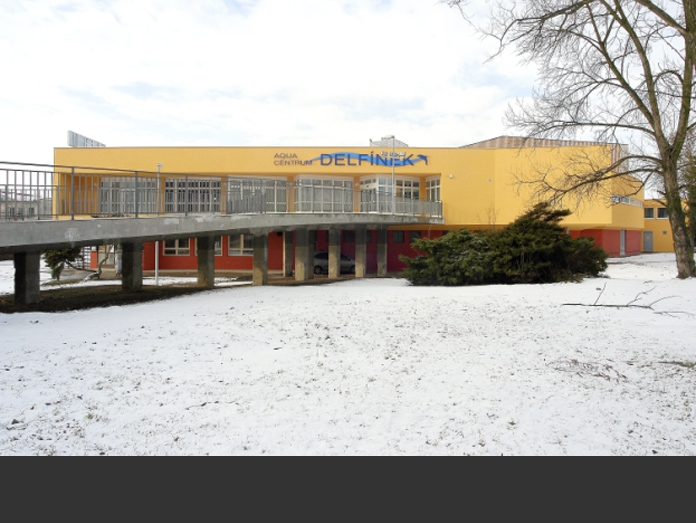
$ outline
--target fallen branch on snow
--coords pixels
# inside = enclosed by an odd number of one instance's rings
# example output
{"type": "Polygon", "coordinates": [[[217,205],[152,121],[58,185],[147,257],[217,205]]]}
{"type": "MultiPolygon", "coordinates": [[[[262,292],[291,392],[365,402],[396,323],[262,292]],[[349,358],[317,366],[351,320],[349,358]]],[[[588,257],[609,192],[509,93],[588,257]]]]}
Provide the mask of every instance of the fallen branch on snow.
{"type": "Polygon", "coordinates": [[[594,363],[587,363],[581,362],[575,359],[569,360],[560,360],[547,364],[555,370],[574,373],[580,375],[588,375],[603,378],[610,382],[613,379],[617,381],[622,380],[627,380],[626,376],[615,370],[611,365],[594,363]]]}
{"type": "Polygon", "coordinates": [[[654,305],[660,302],[677,297],[675,296],[664,297],[647,304],[641,304],[637,303],[641,298],[642,296],[646,296],[655,289],[655,287],[649,290],[638,293],[635,298],[626,304],[600,304],[598,303],[606,288],[606,283],[597,298],[593,304],[573,303],[566,303],[561,306],[574,306],[623,309],[621,308],[636,308],[650,310],[661,315],[675,316],[681,314],[690,316],[694,315],[684,311],[659,311],[654,309],[654,305]]]}

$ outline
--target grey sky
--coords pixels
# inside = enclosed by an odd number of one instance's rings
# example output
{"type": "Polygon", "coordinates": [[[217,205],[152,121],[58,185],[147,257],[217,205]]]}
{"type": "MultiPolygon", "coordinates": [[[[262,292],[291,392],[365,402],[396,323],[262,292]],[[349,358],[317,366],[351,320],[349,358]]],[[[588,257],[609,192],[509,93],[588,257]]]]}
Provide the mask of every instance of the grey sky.
{"type": "Polygon", "coordinates": [[[435,0],[196,0],[4,0],[0,5],[0,48],[4,73],[0,93],[2,161],[52,162],[54,147],[66,146],[68,129],[111,146],[256,145],[369,145],[369,141],[391,133],[412,146],[458,146],[507,133],[501,118],[510,99],[530,94],[534,72],[518,64],[513,55],[486,62],[494,43],[482,41],[454,10],[435,0]]]}

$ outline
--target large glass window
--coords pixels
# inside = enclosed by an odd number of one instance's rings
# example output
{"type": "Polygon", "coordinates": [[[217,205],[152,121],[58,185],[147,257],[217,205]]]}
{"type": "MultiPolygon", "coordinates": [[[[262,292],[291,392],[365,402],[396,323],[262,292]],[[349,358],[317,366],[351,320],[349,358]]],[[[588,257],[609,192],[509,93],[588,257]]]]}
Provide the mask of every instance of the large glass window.
{"type": "Polygon", "coordinates": [[[361,212],[393,212],[392,208],[396,203],[396,212],[414,212],[416,204],[414,202],[420,200],[420,180],[413,178],[396,178],[395,182],[396,188],[395,195],[392,186],[392,181],[390,176],[379,176],[378,175],[363,178],[360,183],[361,189],[361,212]]]}
{"type": "Polygon", "coordinates": [[[164,209],[166,213],[207,213],[220,211],[220,181],[210,180],[203,180],[169,179],[165,181],[165,202],[164,209]]]}
{"type": "Polygon", "coordinates": [[[254,235],[248,234],[229,235],[228,256],[253,256],[253,245],[254,235]]]}
{"type": "Polygon", "coordinates": [[[118,216],[135,214],[137,197],[138,213],[155,213],[157,201],[157,185],[156,180],[148,179],[139,179],[137,185],[138,190],[136,196],[136,183],[134,177],[116,177],[102,179],[100,187],[100,214],[118,216]]]}
{"type": "Polygon", "coordinates": [[[271,213],[282,212],[287,212],[287,182],[283,180],[234,179],[230,178],[228,181],[228,213],[265,212],[271,213]]]}
{"type": "Polygon", "coordinates": [[[164,243],[164,255],[171,256],[190,256],[190,239],[177,239],[175,240],[166,240],[164,243]]]}
{"type": "Polygon", "coordinates": [[[295,198],[295,210],[298,212],[353,212],[353,194],[352,179],[343,179],[329,178],[321,179],[299,178],[296,183],[295,198]]]}
{"type": "Polygon", "coordinates": [[[361,201],[360,206],[360,212],[375,212],[379,213],[390,212],[392,208],[392,202],[391,179],[382,177],[375,176],[361,179],[360,186],[361,193],[360,198],[361,201]]]}

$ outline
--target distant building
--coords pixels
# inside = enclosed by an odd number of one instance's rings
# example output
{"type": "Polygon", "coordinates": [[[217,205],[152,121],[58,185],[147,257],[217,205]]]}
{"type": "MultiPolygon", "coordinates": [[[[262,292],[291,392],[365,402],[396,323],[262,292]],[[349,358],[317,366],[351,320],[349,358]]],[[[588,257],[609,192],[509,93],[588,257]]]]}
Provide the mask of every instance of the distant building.
{"type": "Polygon", "coordinates": [[[644,201],[644,214],[645,220],[644,225],[642,251],[647,253],[658,252],[674,252],[674,240],[665,201],[657,199],[649,199],[644,201]]]}
{"type": "Polygon", "coordinates": [[[52,213],[52,199],[42,198],[30,191],[26,191],[21,188],[15,188],[11,185],[7,185],[0,189],[0,220],[9,221],[35,220],[50,217],[52,213]]]}

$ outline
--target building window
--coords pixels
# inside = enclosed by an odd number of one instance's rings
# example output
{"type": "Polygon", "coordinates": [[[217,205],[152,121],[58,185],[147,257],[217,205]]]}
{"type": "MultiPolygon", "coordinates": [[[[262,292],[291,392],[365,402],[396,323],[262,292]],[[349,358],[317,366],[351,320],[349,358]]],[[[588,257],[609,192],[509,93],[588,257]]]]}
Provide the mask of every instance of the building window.
{"type": "Polygon", "coordinates": [[[410,231],[409,234],[409,242],[411,243],[414,241],[418,239],[420,239],[421,235],[420,231],[410,231]]]}
{"type": "Polygon", "coordinates": [[[344,178],[309,178],[299,177],[296,183],[295,196],[295,211],[300,212],[353,212],[354,208],[353,201],[353,180],[344,178]]]}
{"type": "Polygon", "coordinates": [[[426,200],[433,202],[438,202],[441,200],[440,193],[440,178],[439,177],[435,178],[426,180],[426,200]]]}
{"type": "Polygon", "coordinates": [[[189,212],[196,213],[220,212],[220,181],[206,180],[169,179],[165,181],[164,206],[165,213],[185,213],[189,212]]]}
{"type": "Polygon", "coordinates": [[[190,239],[177,239],[175,240],[166,240],[164,243],[164,255],[169,256],[190,256],[190,239]]]}
{"type": "MultiPolygon", "coordinates": [[[[222,240],[220,236],[216,237],[215,236],[214,250],[215,254],[213,255],[218,256],[222,256],[222,240]]],[[[198,256],[198,242],[199,240],[197,238],[196,242],[195,255],[198,256]]]]}
{"type": "Polygon", "coordinates": [[[237,235],[233,235],[229,236],[228,256],[253,256],[253,242],[254,236],[250,234],[241,234],[237,235]]]}
{"type": "Polygon", "coordinates": [[[397,197],[412,200],[420,200],[420,182],[418,181],[396,179],[397,193],[397,197]]]}
{"type": "Polygon", "coordinates": [[[645,212],[645,216],[644,214],[645,219],[654,219],[655,215],[655,209],[653,208],[645,208],[644,210],[645,212]]]}
{"type": "Polygon", "coordinates": [[[228,193],[227,212],[232,213],[263,212],[273,213],[280,212],[287,212],[287,182],[284,180],[253,180],[233,179],[231,177],[228,181],[228,193]]]}
{"type": "Polygon", "coordinates": [[[399,178],[395,179],[396,187],[395,193],[392,187],[391,177],[371,175],[373,176],[361,178],[360,186],[361,190],[361,212],[386,212],[409,213],[414,212],[418,206],[414,202],[420,201],[420,181],[416,178],[399,178]]]}
{"type": "Polygon", "coordinates": [[[658,219],[667,219],[668,217],[667,209],[663,207],[657,209],[657,215],[658,219]]]}
{"type": "Polygon", "coordinates": [[[360,186],[360,212],[391,212],[393,200],[391,194],[391,179],[383,178],[370,177],[361,179],[360,186]]]}
{"type": "Polygon", "coordinates": [[[611,198],[612,202],[616,204],[623,204],[630,205],[638,207],[644,207],[643,202],[637,199],[626,196],[614,195],[611,198]]]}
{"type": "Polygon", "coordinates": [[[351,231],[349,230],[347,231],[343,231],[343,242],[346,243],[355,243],[355,231],[351,231]]]}
{"type": "MultiPolygon", "coordinates": [[[[100,188],[100,214],[117,216],[134,214],[136,210],[136,182],[134,178],[128,177],[110,177],[102,180],[100,188]]],[[[157,181],[150,179],[139,179],[137,183],[137,211],[141,213],[157,213],[157,181]]]]}
{"type": "Polygon", "coordinates": [[[392,235],[392,239],[393,243],[404,243],[405,241],[405,235],[404,231],[393,231],[392,235]]]}

